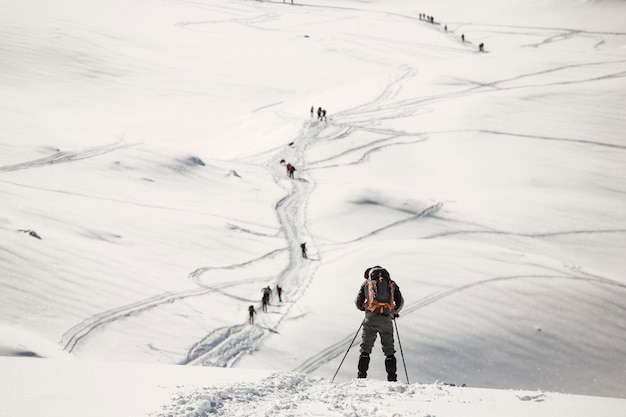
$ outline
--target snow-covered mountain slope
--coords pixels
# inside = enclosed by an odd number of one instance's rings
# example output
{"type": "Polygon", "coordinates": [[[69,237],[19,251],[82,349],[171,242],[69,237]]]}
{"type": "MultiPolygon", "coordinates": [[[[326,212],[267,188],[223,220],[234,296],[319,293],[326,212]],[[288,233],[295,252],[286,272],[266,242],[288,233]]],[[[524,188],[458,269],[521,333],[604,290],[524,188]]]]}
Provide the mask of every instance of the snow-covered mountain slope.
{"type": "MultiPolygon", "coordinates": [[[[469,2],[404,0],[312,2],[180,0],[146,1],[3,1],[0,17],[0,184],[3,206],[0,216],[0,324],[6,327],[0,345],[3,354],[49,356],[50,343],[78,359],[200,365],[310,374],[309,378],[333,376],[363,317],[352,305],[364,268],[376,264],[386,265],[408,301],[397,323],[410,382],[467,384],[476,387],[550,391],[626,398],[625,262],[626,232],[625,167],[626,33],[624,1],[469,2]],[[255,326],[247,325],[247,306],[260,304],[261,288],[283,286],[283,303],[273,297],[268,313],[258,313],[255,326]],[[49,342],[45,352],[15,341],[22,330],[49,342]],[[326,122],[310,115],[310,107],[327,109],[326,122]],[[296,166],[295,179],[286,178],[286,161],[296,166]],[[300,242],[307,242],[309,260],[300,257],[300,242]]],[[[358,348],[354,346],[337,377],[340,384],[353,384],[358,348]]],[[[377,347],[370,375],[383,380],[382,356],[377,347]]]]}

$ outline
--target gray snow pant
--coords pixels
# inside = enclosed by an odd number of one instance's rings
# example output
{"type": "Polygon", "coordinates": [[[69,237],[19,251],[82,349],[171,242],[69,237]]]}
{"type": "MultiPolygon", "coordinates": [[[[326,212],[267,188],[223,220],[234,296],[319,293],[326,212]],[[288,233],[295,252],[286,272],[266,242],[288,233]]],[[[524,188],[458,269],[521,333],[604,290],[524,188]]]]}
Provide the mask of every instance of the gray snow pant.
{"type": "Polygon", "coordinates": [[[393,355],[395,354],[393,330],[392,318],[389,316],[379,315],[367,312],[363,325],[362,341],[359,352],[369,354],[371,353],[378,334],[380,334],[382,349],[386,356],[393,355]]]}

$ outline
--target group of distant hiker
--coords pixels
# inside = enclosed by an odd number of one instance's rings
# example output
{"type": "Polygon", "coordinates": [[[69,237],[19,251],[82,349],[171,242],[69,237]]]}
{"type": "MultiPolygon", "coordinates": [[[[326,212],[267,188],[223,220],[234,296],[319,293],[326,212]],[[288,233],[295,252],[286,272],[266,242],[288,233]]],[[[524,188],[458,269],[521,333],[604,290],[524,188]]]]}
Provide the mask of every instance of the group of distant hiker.
{"type": "MultiPolygon", "coordinates": [[[[262,312],[268,312],[267,308],[270,303],[270,298],[272,294],[272,291],[269,285],[261,289],[262,295],[262,312]]],[[[256,314],[256,311],[253,304],[248,307],[249,317],[249,324],[252,325],[254,324],[254,318],[256,314]]],[[[280,302],[282,302],[282,292],[283,290],[281,286],[277,284],[276,291],[280,302]]]]}
{"type": "MultiPolygon", "coordinates": [[[[430,23],[432,24],[436,23],[433,16],[426,15],[425,13],[420,13],[419,15],[419,19],[430,23]]],[[[484,44],[485,43],[481,42],[478,47],[479,52],[484,52],[484,44]]],[[[464,33],[462,33],[461,36],[461,40],[464,44],[466,42],[466,38],[464,33]]],[[[448,28],[447,24],[444,25],[444,29],[447,33],[448,29],[448,28]]]]}
{"type": "MultiPolygon", "coordinates": [[[[261,303],[263,312],[268,312],[268,305],[270,305],[270,298],[272,294],[272,290],[270,286],[262,288],[262,298],[261,303]]],[[[257,313],[253,305],[250,305],[248,309],[249,313],[249,324],[254,324],[254,315],[257,313]]],[[[306,242],[302,242],[300,245],[302,257],[307,260],[307,255],[306,242]]],[[[279,302],[282,302],[282,294],[283,290],[280,285],[276,285],[276,292],[278,296],[279,302]]]]}
{"type": "MultiPolygon", "coordinates": [[[[318,107],[317,112],[317,120],[320,121],[327,121],[326,114],[327,110],[320,107],[318,107]]],[[[315,114],[315,107],[313,106],[312,105],[310,110],[311,118],[313,118],[315,114]]]]}
{"type": "MultiPolygon", "coordinates": [[[[287,162],[283,159],[281,159],[280,163],[285,165],[286,170],[288,178],[294,179],[294,175],[296,170],[295,166],[291,162],[287,162]]],[[[317,120],[322,121],[327,121],[326,114],[326,110],[321,107],[317,107],[317,120]]],[[[315,114],[315,106],[311,106],[310,111],[312,119],[315,114]]],[[[293,146],[293,142],[289,144],[293,146]]]]}
{"type": "Polygon", "coordinates": [[[426,14],[422,13],[420,13],[419,16],[420,20],[424,20],[431,23],[434,23],[434,17],[432,16],[427,16],[426,14]]]}

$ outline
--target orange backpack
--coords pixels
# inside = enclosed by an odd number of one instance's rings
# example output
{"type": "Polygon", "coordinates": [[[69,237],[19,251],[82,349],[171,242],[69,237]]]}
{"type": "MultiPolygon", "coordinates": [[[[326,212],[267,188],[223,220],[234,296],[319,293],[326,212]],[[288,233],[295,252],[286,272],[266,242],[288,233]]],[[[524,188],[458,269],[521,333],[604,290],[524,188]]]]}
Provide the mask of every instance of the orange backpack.
{"type": "Polygon", "coordinates": [[[383,315],[389,315],[395,308],[395,302],[394,298],[395,288],[395,282],[391,279],[387,270],[379,267],[375,267],[370,270],[367,282],[367,310],[376,314],[383,315]]]}

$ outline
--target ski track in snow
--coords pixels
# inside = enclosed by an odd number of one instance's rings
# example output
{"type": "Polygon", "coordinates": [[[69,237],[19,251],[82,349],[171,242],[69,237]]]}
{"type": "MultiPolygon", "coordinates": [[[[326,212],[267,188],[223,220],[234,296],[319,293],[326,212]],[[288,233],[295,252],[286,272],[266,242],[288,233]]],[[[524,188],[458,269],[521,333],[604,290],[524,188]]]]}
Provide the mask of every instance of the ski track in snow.
{"type": "Polygon", "coordinates": [[[184,291],[163,293],[150,298],[99,313],[85,320],[79,324],[73,327],[64,334],[61,341],[64,350],[71,353],[76,347],[80,343],[94,330],[118,320],[138,315],[140,313],[162,305],[191,297],[201,296],[210,293],[220,292],[225,294],[222,290],[226,288],[241,284],[243,282],[255,281],[256,278],[243,281],[231,282],[213,286],[203,286],[196,288],[192,288],[184,291]]]}
{"type": "MultiPolygon", "coordinates": [[[[445,298],[455,295],[463,291],[479,286],[488,285],[497,282],[516,280],[541,279],[542,280],[555,279],[585,281],[605,285],[613,286],[626,291],[626,285],[616,281],[581,272],[581,275],[576,276],[562,275],[522,275],[495,277],[458,286],[431,294],[414,302],[406,304],[402,311],[402,316],[409,315],[445,298]]],[[[335,359],[346,352],[347,347],[350,348],[360,343],[360,340],[356,340],[353,344],[349,344],[354,339],[354,334],[350,334],[307,359],[291,371],[296,372],[312,373],[323,365],[335,359]]],[[[572,268],[573,273],[578,271],[572,268]]]]}
{"type": "Polygon", "coordinates": [[[0,172],[7,172],[14,171],[37,168],[62,163],[66,163],[95,157],[118,150],[134,146],[137,145],[120,141],[118,142],[84,149],[72,152],[67,151],[63,152],[61,151],[49,156],[33,160],[11,165],[0,166],[0,172]]]}
{"type": "MultiPolygon", "coordinates": [[[[190,347],[182,364],[205,365],[226,367],[233,366],[242,355],[255,351],[269,333],[275,333],[297,300],[304,294],[316,271],[320,253],[307,228],[307,202],[316,185],[306,172],[338,166],[335,161],[348,154],[361,155],[357,161],[343,164],[357,164],[367,159],[370,154],[386,147],[412,144],[427,140],[431,134],[444,132],[410,132],[379,127],[380,121],[397,119],[416,114],[426,104],[469,95],[498,91],[594,82],[602,79],[626,77],[626,71],[622,69],[625,60],[606,61],[556,66],[503,79],[480,83],[472,80],[456,80],[459,84],[459,90],[433,96],[396,100],[402,86],[416,75],[416,68],[402,66],[376,98],[369,102],[335,113],[329,122],[305,121],[299,134],[292,144],[269,156],[263,163],[272,174],[275,182],[285,189],[286,196],[276,204],[276,212],[287,247],[276,249],[258,258],[239,264],[220,267],[201,267],[190,273],[188,279],[197,286],[183,291],[165,293],[92,316],[69,330],[63,335],[61,343],[66,351],[71,352],[96,329],[172,302],[217,291],[229,297],[227,289],[240,284],[266,280],[258,277],[219,285],[207,285],[213,272],[250,268],[287,251],[290,259],[278,276],[277,284],[286,286],[285,296],[291,301],[281,305],[280,314],[258,314],[255,326],[240,324],[215,329],[190,347]],[[304,165],[306,150],[316,142],[340,141],[358,131],[373,133],[382,136],[349,149],[340,149],[336,155],[304,165]],[[602,75],[583,79],[568,76],[568,70],[589,66],[606,67],[602,75]],[[296,179],[287,179],[284,166],[278,163],[282,159],[297,166],[296,179]],[[305,239],[312,259],[302,260],[299,243],[305,239]],[[559,74],[562,80],[547,82],[541,77],[547,74],[559,74]]],[[[406,305],[402,314],[411,314],[431,304],[468,289],[500,281],[526,279],[557,279],[580,280],[626,288],[624,284],[573,270],[574,275],[521,275],[489,278],[441,291],[406,305]]],[[[59,152],[48,157],[0,168],[3,172],[34,168],[92,157],[133,145],[120,142],[73,152],[59,152]]],[[[579,36],[600,38],[595,47],[603,43],[602,36],[626,36],[626,33],[604,33],[548,28],[508,27],[508,34],[520,34],[514,28],[534,36],[545,36],[542,41],[526,45],[535,48],[579,36]]],[[[309,373],[342,354],[352,338],[351,333],[294,367],[294,371],[309,373]]],[[[209,24],[233,22],[260,30],[267,30],[260,25],[280,18],[277,14],[265,11],[255,16],[213,21],[181,22],[176,25],[186,30],[203,30],[209,24]]],[[[504,234],[536,238],[580,233],[625,233],[625,229],[588,231],[576,230],[541,234],[472,230],[457,230],[424,237],[428,239],[460,234],[477,233],[504,234]]],[[[622,150],[626,147],[614,144],[570,138],[535,136],[513,132],[481,131],[488,134],[544,140],[573,142],[622,150]]],[[[365,239],[389,228],[435,215],[443,206],[443,202],[436,202],[424,210],[358,237],[354,241],[365,239]]],[[[203,8],[227,8],[191,1],[173,0],[178,3],[203,8]]],[[[418,20],[412,16],[393,13],[394,17],[418,20]]],[[[368,13],[388,13],[383,11],[350,9],[368,13]]],[[[338,8],[331,6],[304,5],[308,7],[338,8]]],[[[276,104],[270,104],[260,109],[266,109],[276,104]]],[[[434,25],[435,30],[444,30],[434,25]]]]}

